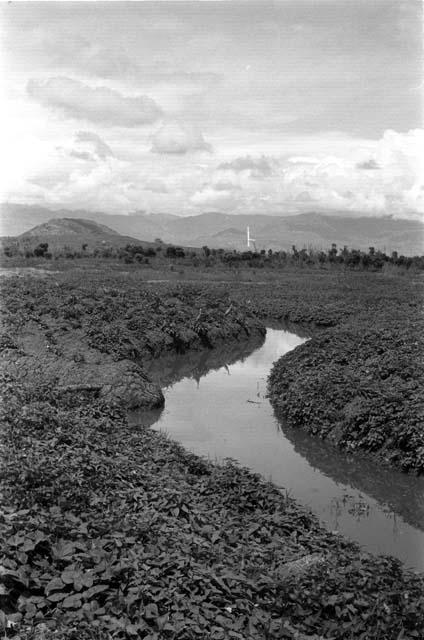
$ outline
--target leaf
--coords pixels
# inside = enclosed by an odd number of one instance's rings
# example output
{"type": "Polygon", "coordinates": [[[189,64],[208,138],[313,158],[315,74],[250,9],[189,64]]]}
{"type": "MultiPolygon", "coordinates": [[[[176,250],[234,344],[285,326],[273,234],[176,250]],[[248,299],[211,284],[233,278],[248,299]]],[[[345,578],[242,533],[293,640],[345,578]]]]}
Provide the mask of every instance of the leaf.
{"type": "Polygon", "coordinates": [[[73,584],[76,575],[77,575],[75,571],[64,570],[61,575],[61,580],[62,580],[64,584],[73,584]]]}
{"type": "Polygon", "coordinates": [[[81,591],[81,590],[83,586],[82,577],[79,573],[75,575],[74,579],[73,586],[76,591],[81,591]]]}
{"type": "Polygon", "coordinates": [[[58,602],[62,600],[69,594],[61,592],[60,592],[56,592],[47,596],[47,599],[52,602],[58,602]]]}
{"type": "Polygon", "coordinates": [[[94,579],[93,580],[93,575],[89,573],[84,573],[86,574],[83,574],[81,579],[82,583],[83,586],[88,588],[91,587],[92,587],[94,579]]]}
{"type": "Polygon", "coordinates": [[[59,578],[55,577],[46,584],[45,589],[46,594],[48,594],[52,591],[63,589],[64,585],[63,581],[59,578]]]}
{"type": "Polygon", "coordinates": [[[22,547],[22,551],[26,552],[31,551],[35,549],[36,543],[32,540],[28,538],[26,538],[22,547]]]}
{"type": "Polygon", "coordinates": [[[85,599],[89,599],[98,594],[99,593],[103,592],[108,590],[109,586],[104,584],[101,584],[91,587],[82,593],[81,596],[85,599]]]}
{"type": "Polygon", "coordinates": [[[250,535],[256,531],[261,527],[261,525],[257,523],[254,523],[254,524],[250,526],[247,533],[250,535]]]}
{"type": "Polygon", "coordinates": [[[76,594],[66,597],[61,605],[65,608],[80,608],[82,603],[81,602],[81,598],[79,594],[77,596],[76,594]]]}
{"type": "Polygon", "coordinates": [[[157,605],[154,603],[149,603],[146,607],[144,612],[144,616],[148,619],[155,619],[159,617],[159,613],[157,605]]]}
{"type": "Polygon", "coordinates": [[[163,630],[169,618],[169,614],[167,613],[163,615],[156,618],[156,623],[160,631],[163,630]]]}
{"type": "Polygon", "coordinates": [[[73,554],[75,550],[74,546],[71,542],[67,542],[63,540],[59,540],[57,544],[52,545],[52,554],[55,559],[63,559],[73,554]]]}
{"type": "Polygon", "coordinates": [[[125,632],[130,635],[134,635],[134,636],[138,635],[138,632],[140,628],[139,625],[129,624],[128,623],[125,627],[125,632]]]}

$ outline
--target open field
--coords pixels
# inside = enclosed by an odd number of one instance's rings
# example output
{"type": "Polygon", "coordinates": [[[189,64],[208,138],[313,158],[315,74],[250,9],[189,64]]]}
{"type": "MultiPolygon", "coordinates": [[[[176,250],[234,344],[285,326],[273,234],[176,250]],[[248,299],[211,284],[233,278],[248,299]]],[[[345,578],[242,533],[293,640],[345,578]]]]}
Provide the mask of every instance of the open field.
{"type": "Polygon", "coordinates": [[[288,271],[266,283],[266,273],[232,282],[208,269],[206,283],[201,270],[185,274],[190,281],[146,283],[144,271],[112,269],[93,261],[91,269],[64,268],[44,278],[23,277],[3,279],[3,450],[2,491],[7,505],[0,516],[2,535],[2,619],[8,635],[26,639],[59,638],[225,639],[229,638],[372,639],[390,640],[424,638],[424,576],[407,572],[393,559],[372,557],[345,540],[322,529],[309,513],[273,486],[231,463],[221,466],[201,460],[149,429],[129,425],[125,408],[161,403],[160,388],[147,378],[142,365],[159,354],[214,347],[230,341],[261,340],[265,318],[284,319],[305,326],[312,339],[276,363],[270,379],[271,399],[293,425],[333,438],[337,445],[368,451],[406,469],[422,470],[419,417],[420,403],[420,284],[407,277],[389,278],[379,274],[288,271]],[[116,395],[116,382],[128,375],[131,382],[116,395]],[[337,434],[327,427],[337,417],[337,434]],[[370,438],[383,433],[384,442],[370,438]]]}

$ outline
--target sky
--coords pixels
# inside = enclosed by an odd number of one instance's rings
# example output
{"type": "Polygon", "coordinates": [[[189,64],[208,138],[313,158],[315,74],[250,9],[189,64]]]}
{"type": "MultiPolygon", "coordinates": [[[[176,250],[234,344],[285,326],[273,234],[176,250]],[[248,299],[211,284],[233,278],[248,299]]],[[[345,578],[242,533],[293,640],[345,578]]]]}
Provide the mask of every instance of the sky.
{"type": "Polygon", "coordinates": [[[392,215],[399,218],[424,219],[424,138],[422,102],[423,80],[423,5],[421,0],[389,0],[171,1],[148,2],[2,2],[0,56],[2,127],[0,199],[55,208],[86,209],[125,214],[140,211],[192,215],[207,211],[285,215],[314,210],[356,215],[392,215]]]}

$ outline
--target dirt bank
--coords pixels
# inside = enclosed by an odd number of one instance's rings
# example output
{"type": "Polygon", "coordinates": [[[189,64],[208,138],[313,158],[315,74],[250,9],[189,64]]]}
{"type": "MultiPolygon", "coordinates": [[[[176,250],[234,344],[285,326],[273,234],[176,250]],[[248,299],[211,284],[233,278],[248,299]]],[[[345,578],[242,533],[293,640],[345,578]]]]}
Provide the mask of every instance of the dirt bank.
{"type": "Polygon", "coordinates": [[[246,304],[231,302],[227,293],[217,288],[210,291],[204,286],[169,284],[150,286],[130,283],[124,277],[114,276],[109,282],[106,276],[99,276],[97,281],[88,281],[74,274],[66,273],[59,279],[12,278],[2,282],[3,307],[2,311],[3,329],[1,365],[5,371],[18,372],[29,377],[44,374],[65,393],[81,391],[121,404],[130,409],[161,406],[164,400],[160,387],[149,379],[144,370],[144,364],[162,353],[177,353],[195,349],[212,348],[225,342],[246,340],[250,338],[264,336],[264,325],[256,319],[246,304]]]}

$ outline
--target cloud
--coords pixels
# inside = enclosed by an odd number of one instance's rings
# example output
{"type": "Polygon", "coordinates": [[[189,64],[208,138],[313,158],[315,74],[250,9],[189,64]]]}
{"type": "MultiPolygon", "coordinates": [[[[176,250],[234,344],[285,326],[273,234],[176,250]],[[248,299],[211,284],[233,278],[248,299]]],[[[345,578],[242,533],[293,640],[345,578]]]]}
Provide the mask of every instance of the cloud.
{"type": "Polygon", "coordinates": [[[211,152],[213,147],[204,140],[202,133],[191,126],[172,122],[164,124],[152,137],[152,146],[151,151],[155,153],[164,154],[170,154],[183,155],[189,152],[200,151],[206,151],[211,152]]]}
{"type": "Polygon", "coordinates": [[[238,201],[233,192],[228,190],[216,190],[212,185],[207,185],[195,192],[190,199],[191,202],[202,210],[212,207],[219,210],[234,210],[237,206],[238,201]]]}
{"type": "Polygon", "coordinates": [[[103,160],[109,157],[115,156],[110,148],[102,139],[98,134],[88,131],[78,131],[75,135],[74,145],[70,152],[70,155],[78,159],[90,161],[103,160]]]}
{"type": "Polygon", "coordinates": [[[357,159],[364,156],[363,149],[351,147],[334,156],[322,156],[314,159],[297,157],[295,163],[290,157],[282,169],[281,193],[286,200],[305,201],[306,194],[321,208],[351,211],[375,215],[391,213],[399,217],[410,217],[424,212],[424,201],[422,187],[424,180],[424,160],[422,152],[424,145],[424,130],[415,129],[404,134],[390,130],[386,131],[380,140],[369,142],[368,160],[357,159]]]}
{"type": "Polygon", "coordinates": [[[213,188],[217,191],[223,191],[240,190],[241,186],[237,184],[235,184],[229,181],[218,181],[212,184],[213,188]]]}
{"type": "Polygon", "coordinates": [[[72,33],[72,29],[67,29],[66,37],[56,31],[41,25],[27,33],[24,45],[39,58],[44,67],[49,69],[72,70],[89,75],[106,78],[120,78],[133,75],[138,71],[139,65],[129,57],[124,47],[100,43],[99,39],[87,38],[78,33],[72,33]]]}
{"type": "Polygon", "coordinates": [[[69,117],[85,120],[97,123],[127,127],[135,127],[153,123],[158,120],[161,115],[161,109],[151,98],[141,95],[133,97],[127,97],[117,91],[104,87],[92,88],[79,81],[65,77],[54,77],[43,82],[35,79],[30,80],[27,85],[27,92],[32,98],[48,108],[59,110],[69,117]]]}
{"type": "Polygon", "coordinates": [[[143,187],[145,191],[150,191],[153,193],[158,193],[158,194],[162,193],[164,194],[169,192],[168,188],[163,180],[153,178],[146,183],[145,183],[143,187]]]}
{"type": "Polygon", "coordinates": [[[55,68],[59,70],[70,70],[99,78],[136,80],[144,84],[151,85],[166,83],[174,85],[208,86],[218,86],[222,81],[222,74],[210,71],[192,71],[181,68],[172,59],[165,61],[147,62],[142,58],[143,64],[128,55],[127,50],[122,46],[110,44],[101,44],[98,40],[94,42],[84,37],[80,34],[72,34],[68,33],[66,38],[41,26],[29,36],[29,46],[37,51],[48,68],[55,68]]]}
{"type": "Polygon", "coordinates": [[[274,172],[271,162],[264,156],[258,158],[254,158],[250,156],[236,158],[230,162],[222,163],[218,166],[218,170],[230,170],[239,173],[246,171],[248,171],[251,177],[256,178],[263,178],[272,176],[274,172]]]}
{"type": "Polygon", "coordinates": [[[357,163],[355,168],[362,170],[377,170],[381,169],[380,165],[376,162],[374,158],[370,158],[369,160],[357,163]]]}

